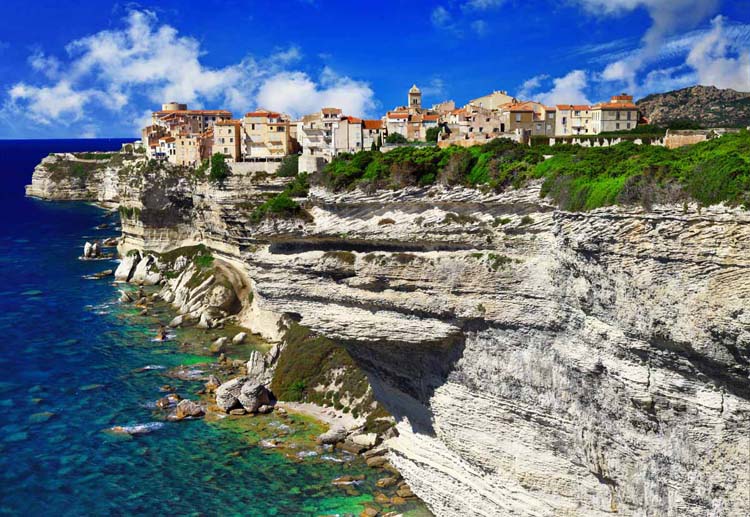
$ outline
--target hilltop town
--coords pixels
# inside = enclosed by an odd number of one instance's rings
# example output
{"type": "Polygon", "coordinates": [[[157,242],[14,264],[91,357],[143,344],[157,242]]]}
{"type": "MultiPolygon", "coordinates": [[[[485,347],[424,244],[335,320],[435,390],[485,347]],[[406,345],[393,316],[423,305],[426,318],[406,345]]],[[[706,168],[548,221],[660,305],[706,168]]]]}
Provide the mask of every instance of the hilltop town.
{"type": "Polygon", "coordinates": [[[228,110],[191,110],[185,103],[169,102],[153,113],[151,124],[142,130],[142,143],[149,157],[166,160],[176,165],[195,166],[217,153],[230,162],[264,164],[254,166],[270,171],[287,155],[300,154],[299,171],[319,172],[337,155],[407,143],[434,142],[440,147],[479,145],[496,138],[506,138],[519,142],[528,142],[531,137],[566,138],[632,130],[639,125],[639,111],[629,94],[614,95],[609,101],[591,105],[563,105],[549,106],[533,101],[523,101],[511,96],[505,91],[496,91],[470,101],[462,107],[457,107],[454,101],[445,101],[428,108],[422,106],[422,91],[415,85],[408,90],[406,105],[394,108],[378,119],[364,119],[345,114],[341,108],[324,107],[319,111],[294,120],[289,115],[259,108],[236,120],[228,110]]]}

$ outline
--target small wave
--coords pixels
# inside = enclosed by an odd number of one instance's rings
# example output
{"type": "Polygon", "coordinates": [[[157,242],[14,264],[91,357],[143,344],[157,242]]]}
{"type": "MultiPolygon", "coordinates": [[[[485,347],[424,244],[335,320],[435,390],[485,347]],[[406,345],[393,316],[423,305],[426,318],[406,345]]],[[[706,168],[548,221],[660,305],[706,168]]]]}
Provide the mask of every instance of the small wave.
{"type": "Polygon", "coordinates": [[[164,423],[160,422],[150,422],[148,423],[131,425],[129,426],[113,426],[107,430],[114,433],[134,435],[146,434],[164,427],[164,423]]]}
{"type": "Polygon", "coordinates": [[[134,370],[136,373],[155,370],[162,370],[166,369],[166,367],[162,365],[158,365],[152,364],[151,365],[147,365],[140,368],[138,368],[134,370]]]}
{"type": "Polygon", "coordinates": [[[300,451],[295,455],[299,458],[303,458],[317,456],[318,454],[317,452],[307,450],[309,451],[300,451]]]}
{"type": "Polygon", "coordinates": [[[339,463],[343,463],[346,461],[343,459],[339,458],[329,455],[325,455],[321,456],[321,459],[332,462],[339,463]]]}

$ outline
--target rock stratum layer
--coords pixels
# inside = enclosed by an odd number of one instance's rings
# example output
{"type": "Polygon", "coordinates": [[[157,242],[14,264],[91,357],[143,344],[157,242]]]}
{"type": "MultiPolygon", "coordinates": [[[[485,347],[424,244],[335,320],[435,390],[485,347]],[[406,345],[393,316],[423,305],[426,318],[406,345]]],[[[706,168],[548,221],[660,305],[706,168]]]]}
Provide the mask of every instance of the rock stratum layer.
{"type": "MultiPolygon", "coordinates": [[[[584,213],[563,212],[539,198],[538,186],[491,195],[464,189],[430,189],[338,194],[313,189],[306,203],[309,219],[250,221],[252,204],[283,187],[284,180],[259,174],[233,177],[222,190],[180,175],[179,171],[141,165],[107,197],[119,201],[124,238],[121,253],[133,248],[160,252],[200,242],[249,278],[253,303],[242,311],[245,325],[274,338],[274,321],[284,315],[344,344],[357,363],[366,371],[377,398],[396,417],[399,435],[388,442],[391,459],[415,492],[438,515],[635,515],[662,516],[747,515],[750,511],[750,311],[750,214],[726,207],[658,206],[647,212],[637,207],[611,207],[584,213]]],[[[104,185],[89,184],[90,199],[99,199],[104,185]]],[[[42,165],[35,172],[34,185],[44,173],[42,165]]]]}

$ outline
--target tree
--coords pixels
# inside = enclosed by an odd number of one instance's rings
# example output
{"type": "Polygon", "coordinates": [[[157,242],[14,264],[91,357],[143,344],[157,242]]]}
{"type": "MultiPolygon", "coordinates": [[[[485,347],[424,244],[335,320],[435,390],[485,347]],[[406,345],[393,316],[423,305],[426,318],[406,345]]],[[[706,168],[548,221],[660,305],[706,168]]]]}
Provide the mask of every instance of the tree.
{"type": "Polygon", "coordinates": [[[376,150],[380,150],[380,149],[382,146],[382,136],[379,134],[376,141],[376,150]]]}
{"type": "Polygon", "coordinates": [[[442,129],[438,126],[430,128],[429,128],[426,133],[426,140],[429,142],[437,142],[441,130],[442,129]]]}
{"type": "Polygon", "coordinates": [[[293,177],[298,175],[299,169],[299,155],[295,154],[285,156],[276,171],[276,175],[282,177],[293,177]]]}
{"type": "Polygon", "coordinates": [[[223,154],[219,153],[215,153],[211,158],[210,174],[209,175],[211,181],[215,182],[222,186],[225,180],[230,174],[230,169],[226,162],[223,154]]]}
{"type": "Polygon", "coordinates": [[[391,144],[403,144],[408,143],[408,141],[402,134],[398,133],[390,133],[386,138],[386,143],[391,144]]]}

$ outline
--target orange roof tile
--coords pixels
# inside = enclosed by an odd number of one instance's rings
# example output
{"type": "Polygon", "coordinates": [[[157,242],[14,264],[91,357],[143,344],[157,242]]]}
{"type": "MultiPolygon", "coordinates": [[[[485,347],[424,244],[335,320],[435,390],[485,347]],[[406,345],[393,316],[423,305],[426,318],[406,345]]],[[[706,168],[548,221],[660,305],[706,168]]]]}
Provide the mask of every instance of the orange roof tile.
{"type": "Polygon", "coordinates": [[[253,112],[249,112],[245,114],[245,117],[250,117],[257,118],[261,117],[266,118],[281,118],[281,114],[276,112],[272,112],[263,110],[258,110],[253,112]]]}
{"type": "Polygon", "coordinates": [[[428,114],[423,116],[423,120],[428,121],[435,121],[439,120],[439,116],[437,115],[430,115],[428,114]]]}
{"type": "Polygon", "coordinates": [[[393,119],[407,119],[409,115],[407,114],[409,113],[401,112],[388,112],[386,117],[393,119]]]}
{"type": "Polygon", "coordinates": [[[207,116],[212,115],[231,116],[231,112],[226,110],[168,110],[166,111],[160,110],[154,112],[155,114],[167,116],[168,115],[202,115],[207,116]]]}
{"type": "Polygon", "coordinates": [[[380,120],[363,120],[363,125],[364,129],[382,129],[383,127],[383,122],[380,120]]]}
{"type": "Polygon", "coordinates": [[[594,105],[592,109],[599,109],[610,110],[608,109],[616,110],[621,109],[625,110],[632,109],[637,109],[637,105],[630,103],[599,103],[601,104],[594,105]]]}
{"type": "Polygon", "coordinates": [[[340,114],[342,113],[342,109],[336,108],[322,108],[320,113],[327,114],[340,114]]]}
{"type": "Polygon", "coordinates": [[[341,118],[344,119],[353,124],[360,124],[362,123],[362,119],[356,117],[350,116],[346,116],[341,118]]]}

